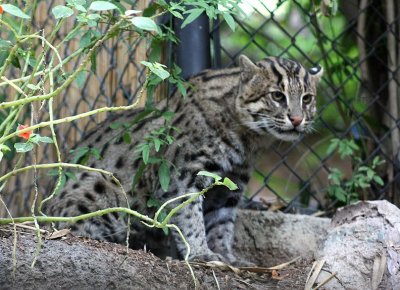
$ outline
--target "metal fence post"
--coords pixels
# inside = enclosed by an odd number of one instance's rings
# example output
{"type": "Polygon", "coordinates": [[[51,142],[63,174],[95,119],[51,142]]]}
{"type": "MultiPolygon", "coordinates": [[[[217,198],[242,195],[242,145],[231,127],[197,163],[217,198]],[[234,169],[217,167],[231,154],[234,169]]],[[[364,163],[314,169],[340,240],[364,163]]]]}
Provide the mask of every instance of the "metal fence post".
{"type": "Polygon", "coordinates": [[[175,55],[177,64],[182,70],[182,76],[186,79],[203,70],[211,67],[210,43],[209,32],[209,18],[204,14],[202,14],[193,22],[181,29],[181,26],[183,21],[179,19],[175,19],[174,24],[174,28],[177,36],[180,41],[176,47],[176,53],[175,55]]]}

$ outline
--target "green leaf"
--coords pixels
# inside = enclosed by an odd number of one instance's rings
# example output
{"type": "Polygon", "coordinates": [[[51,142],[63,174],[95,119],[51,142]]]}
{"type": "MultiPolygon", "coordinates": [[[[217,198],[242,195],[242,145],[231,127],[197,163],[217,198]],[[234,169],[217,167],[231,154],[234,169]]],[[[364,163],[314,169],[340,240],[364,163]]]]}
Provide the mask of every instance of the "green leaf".
{"type": "Polygon", "coordinates": [[[76,5],[75,8],[79,11],[85,13],[87,12],[86,8],[84,6],[80,5],[76,5]]]}
{"type": "Polygon", "coordinates": [[[82,89],[85,83],[86,79],[87,72],[85,71],[80,71],[76,76],[76,77],[75,81],[78,87],[78,88],[82,89]]]}
{"type": "Polygon", "coordinates": [[[167,134],[166,139],[169,145],[172,144],[174,140],[172,136],[168,135],[167,134]]]}
{"type": "Polygon", "coordinates": [[[161,79],[164,80],[170,76],[170,73],[163,68],[165,66],[161,64],[156,62],[152,63],[145,61],[141,61],[141,65],[142,64],[148,67],[152,73],[153,72],[156,75],[161,79]]]}
{"type": "Polygon", "coordinates": [[[206,8],[206,11],[205,11],[209,19],[216,19],[216,9],[212,6],[208,6],[204,8],[206,8]]]}
{"type": "Polygon", "coordinates": [[[32,134],[31,135],[29,139],[29,141],[35,144],[39,144],[40,140],[40,135],[34,133],[32,134]]]}
{"type": "Polygon", "coordinates": [[[199,17],[205,10],[202,8],[196,8],[194,9],[193,9],[186,11],[186,14],[189,14],[184,21],[181,26],[182,29],[199,17]]]}
{"type": "Polygon", "coordinates": [[[70,153],[74,155],[73,160],[72,158],[71,163],[76,164],[83,160],[85,156],[90,150],[90,148],[86,147],[80,147],[82,148],[73,149],[75,150],[70,150],[70,153]]]}
{"type": "Polygon", "coordinates": [[[3,4],[1,5],[4,11],[14,16],[25,19],[30,19],[31,17],[23,12],[21,9],[13,5],[9,4],[3,4]]]}
{"type": "Polygon", "coordinates": [[[14,55],[11,59],[11,64],[15,67],[21,69],[20,61],[19,60],[17,56],[18,55],[14,55]]]}
{"type": "Polygon", "coordinates": [[[52,12],[55,18],[58,19],[65,18],[69,17],[74,14],[74,11],[70,8],[62,5],[58,5],[52,8],[52,12]]]}
{"type": "Polygon", "coordinates": [[[66,183],[67,178],[65,174],[62,174],[61,176],[60,183],[59,187],[58,187],[56,192],[55,193],[56,195],[59,194],[64,187],[66,183]]]}
{"type": "Polygon", "coordinates": [[[91,20],[95,20],[97,24],[97,20],[101,19],[101,15],[97,14],[90,14],[86,16],[87,18],[87,19],[91,20]]]}
{"type": "Polygon", "coordinates": [[[75,173],[74,173],[70,171],[65,171],[65,175],[70,179],[76,182],[77,181],[78,181],[77,177],[76,177],[75,173]]]}
{"type": "Polygon", "coordinates": [[[168,191],[170,180],[170,169],[166,161],[162,162],[159,168],[158,174],[159,176],[159,181],[162,188],[164,192],[168,191]]]}
{"type": "Polygon", "coordinates": [[[154,31],[158,32],[159,30],[158,26],[151,18],[147,17],[135,17],[131,19],[132,24],[138,28],[143,30],[150,31],[154,31]]]}
{"type": "Polygon", "coordinates": [[[124,143],[129,144],[131,144],[131,135],[127,132],[125,132],[122,137],[124,142],[124,143]]]}
{"type": "Polygon", "coordinates": [[[95,73],[96,73],[97,67],[97,57],[96,53],[93,53],[90,58],[91,62],[91,71],[95,73]]]}
{"type": "Polygon", "coordinates": [[[168,122],[170,122],[175,115],[175,113],[170,111],[164,111],[162,115],[164,119],[168,122]]]}
{"type": "Polygon", "coordinates": [[[328,178],[332,184],[336,185],[340,185],[343,178],[343,174],[339,169],[335,168],[330,168],[331,172],[328,176],[328,178]]]}
{"type": "Polygon", "coordinates": [[[199,176],[203,176],[212,177],[215,181],[219,181],[223,178],[218,175],[207,171],[200,171],[196,174],[199,176]]]}
{"type": "Polygon", "coordinates": [[[141,178],[146,167],[147,166],[143,163],[142,162],[136,170],[135,174],[133,178],[132,186],[132,190],[135,190],[137,185],[139,182],[140,178],[141,178]]]}
{"type": "Polygon", "coordinates": [[[0,163],[4,155],[4,152],[11,151],[11,149],[7,146],[3,144],[0,144],[0,163]]]}
{"type": "Polygon", "coordinates": [[[0,39],[0,50],[7,50],[13,46],[12,42],[8,40],[6,40],[0,39]]]}
{"type": "Polygon", "coordinates": [[[150,156],[148,162],[148,164],[157,164],[162,162],[163,160],[163,159],[152,156],[150,156]]]}
{"type": "Polygon", "coordinates": [[[326,152],[328,154],[326,155],[330,155],[333,151],[334,152],[338,146],[338,144],[340,140],[335,138],[336,139],[333,139],[329,142],[331,143],[328,148],[326,152]]]}
{"type": "Polygon", "coordinates": [[[28,84],[27,87],[30,89],[36,91],[34,90],[38,90],[41,89],[37,86],[32,84],[28,84]]]}
{"type": "Polygon", "coordinates": [[[160,201],[153,197],[150,197],[147,202],[147,207],[151,208],[154,207],[158,207],[156,208],[160,207],[161,204],[160,201]]]}
{"type": "Polygon", "coordinates": [[[67,0],[68,5],[75,8],[76,9],[81,12],[86,13],[87,11],[85,7],[86,7],[86,0],[67,0]]]}
{"type": "Polygon", "coordinates": [[[80,5],[85,6],[86,4],[86,0],[67,0],[66,2],[73,7],[77,7],[75,6],[80,5]]]}
{"type": "Polygon", "coordinates": [[[39,140],[37,141],[44,143],[54,143],[52,138],[45,136],[40,136],[39,134],[39,140]]]}
{"type": "Polygon", "coordinates": [[[7,145],[1,144],[0,145],[0,151],[3,152],[11,151],[11,150],[7,145]]]}
{"type": "Polygon", "coordinates": [[[158,152],[161,146],[161,140],[157,138],[155,138],[154,141],[155,151],[158,152]]]}
{"type": "Polygon", "coordinates": [[[378,166],[382,164],[385,163],[385,160],[380,160],[380,156],[376,156],[373,160],[373,162],[372,162],[374,169],[377,165],[378,166]]]}
{"type": "Polygon", "coordinates": [[[113,124],[112,122],[109,126],[110,128],[114,130],[117,129],[122,128],[120,127],[124,124],[119,122],[114,122],[113,124]]]}
{"type": "Polygon", "coordinates": [[[233,181],[226,177],[225,177],[223,181],[223,184],[231,190],[234,191],[232,190],[237,190],[238,188],[238,187],[233,181]]]}
{"type": "Polygon", "coordinates": [[[180,19],[184,19],[183,15],[179,12],[174,10],[169,10],[170,13],[175,17],[180,19]]]}
{"type": "Polygon", "coordinates": [[[358,145],[353,141],[355,140],[352,140],[348,141],[349,148],[350,146],[354,151],[358,151],[360,149],[358,145]]]}
{"type": "Polygon", "coordinates": [[[181,83],[183,82],[177,82],[177,87],[179,91],[182,95],[184,97],[188,96],[187,95],[187,91],[186,87],[181,83]]]}
{"type": "Polygon", "coordinates": [[[374,178],[372,177],[376,175],[375,171],[369,168],[367,171],[367,176],[369,180],[371,180],[374,178]]]}
{"type": "Polygon", "coordinates": [[[132,17],[140,13],[142,13],[142,10],[126,10],[124,13],[124,15],[128,17],[132,17]]]}
{"type": "Polygon", "coordinates": [[[142,151],[142,158],[145,164],[147,164],[149,157],[150,149],[149,144],[148,146],[147,144],[143,146],[142,151]]]}
{"type": "Polygon", "coordinates": [[[34,144],[31,142],[28,142],[24,143],[16,143],[15,142],[14,147],[18,153],[23,153],[31,151],[34,147],[34,144]]]}
{"type": "Polygon", "coordinates": [[[49,176],[58,176],[58,171],[60,170],[56,169],[52,169],[48,171],[47,174],[49,176]]]}
{"type": "Polygon", "coordinates": [[[347,198],[344,191],[342,190],[344,189],[342,189],[338,187],[338,189],[337,187],[334,193],[335,198],[342,202],[346,202],[347,200],[347,198]]]}
{"type": "Polygon", "coordinates": [[[91,148],[89,151],[89,155],[90,155],[94,157],[98,160],[102,159],[102,157],[101,157],[99,149],[95,148],[91,148]]]}
{"type": "Polygon", "coordinates": [[[91,40],[91,30],[88,30],[87,32],[83,34],[84,35],[80,38],[79,42],[79,46],[80,48],[84,48],[88,46],[90,44],[91,40]]]}
{"type": "Polygon", "coordinates": [[[374,177],[373,175],[373,179],[375,182],[376,183],[381,186],[385,185],[384,184],[384,182],[380,176],[376,175],[374,177]]]}
{"type": "Polygon", "coordinates": [[[228,25],[233,32],[234,32],[236,28],[236,24],[234,18],[228,13],[224,12],[222,15],[228,25]]]}
{"type": "Polygon", "coordinates": [[[110,2],[106,1],[93,1],[89,7],[89,10],[99,11],[103,11],[117,9],[119,8],[114,4],[110,2]]]}

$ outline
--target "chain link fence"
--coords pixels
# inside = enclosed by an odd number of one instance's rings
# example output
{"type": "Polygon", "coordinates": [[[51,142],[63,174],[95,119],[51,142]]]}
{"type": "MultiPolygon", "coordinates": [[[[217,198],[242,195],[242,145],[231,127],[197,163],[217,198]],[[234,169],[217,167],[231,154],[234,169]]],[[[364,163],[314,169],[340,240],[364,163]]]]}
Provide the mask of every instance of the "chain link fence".
{"type": "MultiPolygon", "coordinates": [[[[129,33],[124,33],[120,38],[107,40],[92,61],[92,66],[78,76],[76,80],[60,95],[54,99],[54,119],[80,114],[98,108],[108,106],[118,106],[132,104],[146,78],[144,68],[139,62],[146,59],[147,47],[145,38],[132,37],[129,33]]],[[[10,210],[13,216],[25,215],[29,212],[35,196],[36,187],[40,199],[48,195],[50,176],[46,176],[49,172],[44,171],[36,172],[31,171],[16,176],[9,181],[3,190],[2,198],[10,210]]],[[[61,124],[55,127],[63,160],[67,156],[70,150],[75,147],[84,136],[88,132],[108,116],[104,112],[74,122],[61,124]]],[[[40,1],[32,22],[34,27],[33,31],[39,31],[49,36],[52,28],[56,25],[55,17],[49,17],[52,8],[65,2],[55,0],[51,1],[40,1]]],[[[42,145],[28,154],[24,154],[23,164],[27,165],[56,162],[57,158],[53,145],[42,145]]],[[[20,124],[29,124],[31,119],[36,123],[48,119],[47,105],[36,104],[19,119],[20,124]]],[[[73,39],[64,42],[60,49],[60,55],[64,58],[73,54],[91,37],[85,37],[85,31],[73,39]]],[[[64,75],[57,76],[65,78],[79,67],[83,59],[83,54],[79,54],[76,58],[64,66],[64,75]]],[[[11,171],[17,158],[12,154],[7,154],[5,162],[1,162],[0,167],[1,174],[11,171]]],[[[54,42],[56,44],[60,43],[71,30],[74,22],[64,24],[56,36],[54,42]]],[[[13,91],[6,87],[0,87],[0,102],[4,101],[7,95],[11,95],[13,91]]],[[[19,78],[20,70],[11,70],[8,79],[19,78]]],[[[139,1],[135,5],[139,10],[148,6],[149,1],[139,1]]],[[[37,55],[43,53],[43,47],[38,43],[36,50],[37,55]]],[[[105,33],[110,25],[101,24],[101,33],[105,33]]],[[[6,210],[0,206],[0,216],[7,216],[6,210]]],[[[51,131],[43,129],[42,134],[49,136],[51,131]]],[[[143,106],[145,102],[141,101],[139,106],[143,106]]],[[[7,39],[3,31],[2,38],[7,39]]]]}
{"type": "MultiPolygon", "coordinates": [[[[256,201],[273,209],[281,209],[288,212],[314,213],[322,210],[329,214],[344,201],[338,189],[351,190],[361,199],[387,199],[399,205],[400,196],[398,192],[399,166],[398,158],[399,142],[398,93],[400,76],[399,13],[390,14],[400,10],[400,3],[393,1],[341,1],[337,13],[334,6],[322,6],[314,1],[282,0],[269,1],[243,0],[240,6],[243,11],[235,16],[237,28],[233,33],[224,22],[214,21],[210,33],[213,68],[233,67],[239,54],[245,54],[255,61],[268,56],[280,56],[296,60],[308,68],[318,64],[324,67],[324,76],[318,92],[319,116],[315,125],[315,133],[293,143],[278,142],[271,146],[265,156],[260,156],[261,160],[251,179],[247,192],[248,206],[255,205],[249,201],[256,201]],[[371,175],[367,170],[358,172],[361,167],[371,168],[376,155],[386,163],[374,167],[374,173],[382,179],[383,185],[377,177],[364,185],[358,174],[371,175]],[[341,159],[340,148],[346,145],[353,146],[353,153],[341,159]],[[338,150],[332,150],[332,140],[341,140],[338,150]],[[349,182],[362,183],[360,187],[349,186],[349,182]],[[339,176],[337,183],[332,172],[339,176]]],[[[81,77],[60,96],[56,112],[57,118],[79,113],[105,105],[119,105],[131,103],[144,80],[143,69],[137,64],[146,57],[146,45],[140,38],[131,43],[129,38],[124,37],[105,44],[97,56],[97,67],[94,73],[89,71],[81,77]]],[[[29,208],[32,198],[32,175],[16,176],[9,184],[3,196],[6,203],[17,210],[29,208]]],[[[65,154],[91,128],[107,116],[95,116],[88,119],[58,127],[62,150],[65,154]]],[[[43,14],[36,17],[35,22],[38,30],[51,26],[48,8],[55,6],[54,1],[41,2],[43,14]]],[[[74,52],[78,46],[77,42],[71,41],[65,44],[63,54],[68,55],[74,52]]],[[[35,156],[37,162],[44,163],[54,159],[52,155],[37,152],[35,156]]],[[[9,170],[11,163],[5,166],[3,161],[1,172],[9,170]]],[[[77,58],[72,68],[80,64],[77,58]]],[[[28,164],[33,161],[28,159],[24,161],[28,164]]],[[[143,7],[147,4],[140,2],[143,7]]]]}
{"type": "Polygon", "coordinates": [[[341,1],[336,12],[335,1],[242,1],[243,13],[235,17],[238,28],[235,32],[230,31],[223,22],[215,24],[212,32],[215,67],[232,67],[240,54],[245,54],[255,60],[268,56],[279,56],[296,60],[310,68],[318,63],[325,68],[324,76],[318,92],[319,115],[315,127],[315,133],[291,144],[277,143],[271,146],[268,154],[264,156],[252,178],[247,196],[252,200],[259,200],[287,211],[313,213],[320,210],[329,213],[344,201],[340,188],[362,199],[386,199],[399,204],[398,184],[399,178],[399,102],[398,98],[400,53],[399,38],[400,3],[393,1],[341,1]],[[342,158],[340,153],[354,144],[354,153],[342,158]],[[379,166],[372,165],[377,155],[386,162],[379,166]],[[339,139],[337,150],[332,151],[332,139],[339,139]],[[369,177],[372,167],[382,179],[369,177]]]}

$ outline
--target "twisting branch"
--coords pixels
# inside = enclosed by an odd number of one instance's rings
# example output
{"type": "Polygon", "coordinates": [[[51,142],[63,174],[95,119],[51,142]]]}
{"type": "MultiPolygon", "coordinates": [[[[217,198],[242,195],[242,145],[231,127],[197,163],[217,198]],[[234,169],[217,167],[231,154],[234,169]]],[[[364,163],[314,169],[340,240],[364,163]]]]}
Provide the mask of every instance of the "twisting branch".
{"type": "Polygon", "coordinates": [[[27,98],[14,101],[0,103],[0,109],[26,104],[30,103],[30,102],[46,100],[58,95],[68,86],[69,86],[79,73],[85,69],[89,63],[92,56],[100,46],[116,32],[120,28],[121,23],[125,20],[121,19],[112,26],[103,37],[100,38],[96,43],[88,52],[84,60],[74,72],[67,79],[63,84],[51,93],[42,95],[38,95],[27,98]]]}

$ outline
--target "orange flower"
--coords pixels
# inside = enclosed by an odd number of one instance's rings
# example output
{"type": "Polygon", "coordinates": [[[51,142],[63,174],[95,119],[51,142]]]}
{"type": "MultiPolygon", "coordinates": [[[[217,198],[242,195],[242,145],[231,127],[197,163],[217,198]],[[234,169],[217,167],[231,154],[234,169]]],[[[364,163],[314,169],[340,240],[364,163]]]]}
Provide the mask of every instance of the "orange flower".
{"type": "MultiPolygon", "coordinates": [[[[32,133],[32,131],[25,131],[27,132],[19,133],[18,136],[24,139],[28,140],[32,133]]],[[[22,124],[19,125],[17,130],[22,130],[30,126],[28,125],[20,125],[22,124]]]]}
{"type": "Polygon", "coordinates": [[[1,5],[0,6],[0,14],[4,13],[3,12],[3,9],[1,5]]]}

